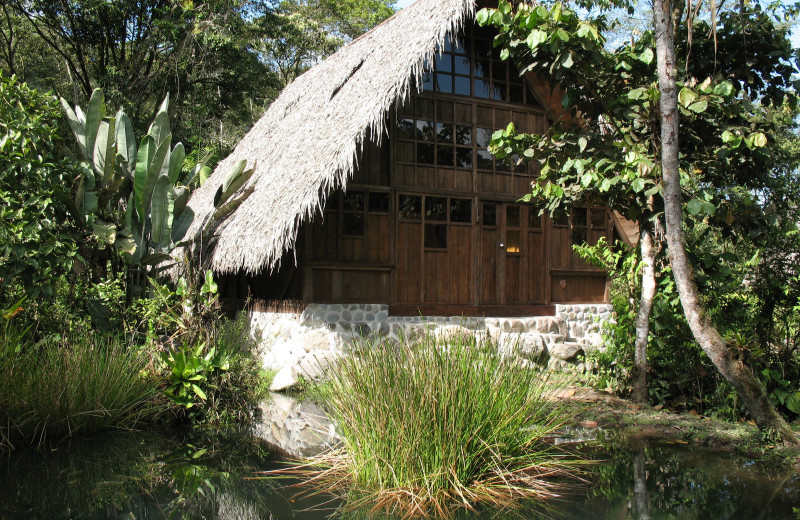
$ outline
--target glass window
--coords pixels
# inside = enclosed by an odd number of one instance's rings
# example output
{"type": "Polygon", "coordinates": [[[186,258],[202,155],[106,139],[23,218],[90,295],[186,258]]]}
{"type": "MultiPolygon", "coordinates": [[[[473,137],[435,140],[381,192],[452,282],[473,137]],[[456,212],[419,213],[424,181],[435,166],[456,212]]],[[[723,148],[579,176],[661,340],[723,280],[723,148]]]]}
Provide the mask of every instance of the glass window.
{"type": "Polygon", "coordinates": [[[442,145],[438,145],[437,148],[437,165],[451,167],[454,165],[454,149],[452,146],[442,145]]]}
{"type": "Polygon", "coordinates": [[[593,228],[598,229],[602,229],[606,227],[606,213],[605,209],[598,209],[596,208],[591,210],[591,223],[593,228]]]}
{"type": "Polygon", "coordinates": [[[496,205],[493,203],[484,203],[482,210],[482,222],[484,226],[496,226],[496,205]]]}
{"type": "Polygon", "coordinates": [[[456,161],[455,166],[461,168],[467,168],[471,169],[473,167],[472,148],[467,148],[457,147],[456,150],[456,161]]]}
{"type": "Polygon", "coordinates": [[[447,93],[453,93],[453,79],[452,75],[448,74],[440,73],[436,73],[436,90],[440,92],[447,93]]]}
{"type": "Polygon", "coordinates": [[[426,197],[425,202],[425,216],[426,220],[431,220],[446,221],[447,199],[443,197],[426,197]]]}
{"type": "Polygon", "coordinates": [[[492,155],[488,151],[479,149],[476,153],[477,161],[477,169],[486,169],[491,170],[493,167],[493,162],[492,155]]]}
{"type": "Polygon", "coordinates": [[[520,230],[508,230],[506,233],[506,240],[505,244],[507,253],[520,253],[520,230]]]}
{"type": "Polygon", "coordinates": [[[523,93],[523,89],[521,85],[515,85],[511,84],[513,85],[509,85],[509,101],[513,103],[520,103],[520,104],[524,103],[523,93]]]}
{"type": "Polygon", "coordinates": [[[556,226],[569,226],[569,220],[567,212],[564,210],[557,210],[552,216],[553,224],[556,226]]]}
{"type": "Polygon", "coordinates": [[[434,164],[434,144],[429,144],[417,143],[417,163],[424,164],[434,164]]]}
{"type": "Polygon", "coordinates": [[[481,80],[476,77],[475,81],[474,90],[474,95],[475,97],[488,99],[491,98],[490,82],[486,80],[481,80]]]}
{"type": "Polygon", "coordinates": [[[582,245],[588,242],[587,241],[588,229],[584,228],[577,227],[572,229],[572,245],[582,245]]]}
{"type": "Polygon", "coordinates": [[[542,229],[542,218],[539,214],[537,209],[530,207],[529,210],[529,229],[542,229]]]}
{"type": "Polygon", "coordinates": [[[469,96],[471,95],[470,82],[470,78],[463,76],[455,76],[454,81],[455,79],[454,93],[460,95],[469,96]]]}
{"type": "Polygon", "coordinates": [[[443,249],[447,248],[447,224],[426,224],[424,234],[424,244],[425,248],[443,249]]]}
{"type": "Polygon", "coordinates": [[[430,141],[434,141],[434,125],[432,121],[417,121],[416,123],[417,131],[416,136],[418,140],[430,141]]]}
{"type": "Polygon", "coordinates": [[[389,213],[389,194],[384,192],[370,192],[369,195],[369,211],[376,213],[389,213]]]}
{"type": "Polygon", "coordinates": [[[476,144],[479,149],[485,150],[488,148],[493,132],[491,129],[483,128],[478,128],[476,131],[476,144]]]}
{"type": "Polygon", "coordinates": [[[403,139],[414,139],[415,135],[415,120],[408,118],[397,119],[396,126],[396,137],[403,139]]]}
{"type": "Polygon", "coordinates": [[[361,213],[344,213],[342,217],[342,227],[343,235],[354,236],[364,236],[364,215],[361,213]]]}
{"type": "Polygon", "coordinates": [[[492,62],[492,78],[496,80],[504,82],[507,81],[507,68],[504,62],[492,62]]]}
{"type": "Polygon", "coordinates": [[[339,211],[339,195],[337,192],[336,194],[330,195],[327,199],[325,204],[324,211],[339,211]]]}
{"type": "Polygon", "coordinates": [[[450,203],[450,222],[469,223],[472,221],[471,211],[472,201],[471,199],[465,199],[451,198],[450,203]]]}
{"type": "Polygon", "coordinates": [[[588,212],[587,208],[573,208],[572,213],[572,223],[573,227],[588,227],[587,211],[588,212]]]}
{"type": "Polygon", "coordinates": [[[468,57],[464,56],[455,56],[454,61],[454,72],[458,74],[469,75],[470,73],[470,61],[468,57]]]}
{"type": "Polygon", "coordinates": [[[520,219],[521,211],[521,207],[517,206],[510,205],[506,207],[506,226],[516,228],[520,227],[521,217],[520,219]]]}
{"type": "Polygon", "coordinates": [[[448,123],[436,123],[436,134],[438,142],[443,143],[453,143],[453,125],[448,123]]]}
{"type": "Polygon", "coordinates": [[[470,126],[466,126],[458,125],[456,128],[455,138],[455,142],[460,145],[466,145],[468,146],[472,144],[472,129],[470,126]]]}
{"type": "Polygon", "coordinates": [[[422,197],[413,195],[399,195],[399,207],[398,211],[400,220],[420,220],[422,215],[421,211],[422,205],[422,197]]]}
{"type": "MultiPolygon", "coordinates": [[[[453,68],[452,59],[452,55],[445,53],[446,54],[441,54],[436,57],[436,72],[452,72],[453,68]]],[[[449,38],[447,43],[449,46],[449,38]]]]}
{"type": "Polygon", "coordinates": [[[365,194],[361,191],[350,191],[345,193],[343,201],[343,209],[346,211],[363,211],[364,209],[365,194]]]}

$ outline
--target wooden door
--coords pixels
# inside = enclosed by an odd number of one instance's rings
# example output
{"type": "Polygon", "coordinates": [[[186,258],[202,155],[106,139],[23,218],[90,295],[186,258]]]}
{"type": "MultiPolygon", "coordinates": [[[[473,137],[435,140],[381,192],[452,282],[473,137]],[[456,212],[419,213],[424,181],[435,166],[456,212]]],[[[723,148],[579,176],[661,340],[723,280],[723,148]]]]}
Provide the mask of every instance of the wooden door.
{"type": "Polygon", "coordinates": [[[505,202],[481,201],[479,253],[478,251],[480,284],[479,304],[517,304],[544,303],[546,296],[545,236],[541,217],[528,206],[505,202]]]}

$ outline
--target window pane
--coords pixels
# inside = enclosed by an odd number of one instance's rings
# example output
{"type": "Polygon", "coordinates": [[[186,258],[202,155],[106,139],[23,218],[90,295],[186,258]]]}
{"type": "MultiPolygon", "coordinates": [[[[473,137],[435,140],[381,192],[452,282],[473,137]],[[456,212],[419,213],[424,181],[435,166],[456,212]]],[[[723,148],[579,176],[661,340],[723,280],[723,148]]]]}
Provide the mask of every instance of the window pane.
{"type": "Polygon", "coordinates": [[[346,211],[364,211],[364,198],[365,200],[364,192],[360,191],[349,191],[344,195],[343,202],[343,209],[346,211]]]}
{"type": "Polygon", "coordinates": [[[506,158],[500,159],[498,158],[495,163],[495,170],[499,172],[511,172],[510,158],[506,158]]]}
{"type": "Polygon", "coordinates": [[[404,139],[413,139],[415,135],[415,123],[413,119],[407,118],[398,119],[396,123],[396,137],[404,139]]]}
{"type": "Polygon", "coordinates": [[[473,166],[472,148],[466,148],[458,147],[456,150],[456,166],[462,168],[472,168],[473,166]]]}
{"type": "Polygon", "coordinates": [[[434,129],[434,125],[432,121],[417,121],[416,124],[417,130],[416,135],[418,140],[433,141],[434,129]]]}
{"type": "MultiPolygon", "coordinates": [[[[452,72],[452,55],[446,53],[436,56],[436,72],[452,72]]],[[[448,47],[449,45],[449,38],[448,40],[448,47]]]]}
{"type": "Polygon", "coordinates": [[[484,226],[496,226],[496,205],[492,203],[483,203],[482,222],[484,226]]]}
{"type": "Polygon", "coordinates": [[[448,74],[440,73],[436,73],[436,90],[440,92],[447,93],[452,93],[453,89],[453,79],[452,75],[448,74]]]}
{"type": "Polygon", "coordinates": [[[468,57],[464,56],[454,56],[454,72],[458,74],[469,75],[470,73],[470,61],[468,57]]]}
{"type": "Polygon", "coordinates": [[[598,209],[596,208],[591,210],[591,219],[592,227],[596,229],[604,229],[606,226],[606,213],[605,209],[598,209]]]}
{"type": "Polygon", "coordinates": [[[557,210],[552,216],[553,224],[556,226],[569,226],[569,220],[567,212],[563,210],[557,210]]]}
{"type": "Polygon", "coordinates": [[[447,224],[425,224],[424,243],[425,248],[447,249],[447,224]]]}
{"type": "Polygon", "coordinates": [[[434,164],[434,144],[427,144],[417,143],[417,163],[424,164],[434,164]]]}
{"type": "Polygon", "coordinates": [[[468,50],[465,45],[465,43],[463,35],[459,35],[456,39],[453,47],[453,51],[456,54],[467,54],[468,50]]]}
{"type": "Polygon", "coordinates": [[[520,104],[524,102],[523,95],[523,89],[521,85],[515,85],[511,84],[513,85],[509,85],[509,101],[515,103],[520,103],[520,104]]]}
{"type": "Polygon", "coordinates": [[[452,198],[450,201],[450,222],[470,223],[472,220],[471,211],[472,199],[464,199],[452,198]]]}
{"type": "Polygon", "coordinates": [[[542,229],[542,217],[538,214],[538,210],[530,206],[529,211],[529,229],[542,229]]]}
{"type": "Polygon", "coordinates": [[[492,83],[492,99],[500,100],[503,101],[507,100],[506,83],[501,83],[496,81],[492,83]]]}
{"type": "Polygon", "coordinates": [[[434,91],[433,84],[433,72],[423,72],[421,79],[422,85],[422,91],[434,91]]]}
{"type": "Polygon", "coordinates": [[[454,163],[454,148],[449,145],[438,145],[437,148],[437,165],[444,166],[448,166],[452,167],[454,163]]]}
{"type": "Polygon", "coordinates": [[[477,150],[476,154],[477,160],[477,169],[493,170],[493,162],[491,153],[485,150],[477,150]]]}
{"type": "Polygon", "coordinates": [[[382,192],[370,192],[369,195],[369,212],[388,213],[389,211],[389,194],[382,192]]]}
{"type": "Polygon", "coordinates": [[[446,217],[447,199],[443,197],[426,197],[425,202],[425,216],[426,220],[446,221],[446,217]]]}
{"type": "Polygon", "coordinates": [[[343,235],[356,236],[364,236],[364,215],[360,213],[344,213],[342,217],[342,227],[343,235]]]}
{"type": "Polygon", "coordinates": [[[490,73],[490,61],[486,59],[476,58],[474,64],[475,65],[474,74],[476,78],[488,78],[490,73]]]}
{"type": "Polygon", "coordinates": [[[588,212],[587,208],[573,208],[572,213],[572,223],[573,227],[588,227],[587,212],[588,212]]]}
{"type": "Polygon", "coordinates": [[[480,80],[476,78],[474,86],[474,96],[480,98],[484,98],[488,99],[491,97],[490,86],[490,82],[486,80],[480,80]]]}
{"type": "Polygon", "coordinates": [[[585,228],[573,228],[572,233],[572,245],[582,245],[587,242],[587,238],[588,230],[585,228]]]}
{"type": "Polygon", "coordinates": [[[436,123],[436,137],[439,143],[453,143],[453,125],[448,123],[436,123]]]}
{"type": "Polygon", "coordinates": [[[472,144],[472,127],[468,126],[464,126],[458,125],[456,128],[455,142],[460,145],[466,145],[468,146],[472,144]]]}
{"type": "Polygon", "coordinates": [[[505,244],[507,253],[520,253],[520,230],[510,230],[506,232],[506,240],[505,244]]]}
{"type": "Polygon", "coordinates": [[[492,78],[499,81],[503,82],[507,81],[507,68],[504,62],[492,62],[492,78]]]}
{"type": "Polygon", "coordinates": [[[469,96],[471,95],[471,91],[470,87],[471,83],[470,78],[465,76],[455,76],[455,82],[454,93],[460,95],[469,96]]]}
{"type": "Polygon", "coordinates": [[[452,44],[450,35],[446,35],[444,39],[444,47],[443,45],[444,52],[452,52],[452,44]]]}
{"type": "Polygon", "coordinates": [[[520,220],[521,208],[518,206],[506,206],[506,226],[509,227],[516,228],[520,227],[520,220]]]}
{"type": "Polygon", "coordinates": [[[398,212],[400,220],[420,220],[421,216],[422,196],[406,195],[399,195],[399,207],[398,212]]]}
{"type": "Polygon", "coordinates": [[[478,148],[484,150],[488,148],[493,132],[492,130],[484,128],[478,128],[476,131],[476,143],[478,148]]]}

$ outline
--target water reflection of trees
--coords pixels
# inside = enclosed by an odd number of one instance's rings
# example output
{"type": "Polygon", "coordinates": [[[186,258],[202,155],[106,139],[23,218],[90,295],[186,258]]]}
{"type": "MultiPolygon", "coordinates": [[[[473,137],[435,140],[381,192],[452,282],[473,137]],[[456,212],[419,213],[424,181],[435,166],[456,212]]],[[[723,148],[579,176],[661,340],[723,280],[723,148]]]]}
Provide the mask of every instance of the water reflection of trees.
{"type": "Polygon", "coordinates": [[[603,449],[592,453],[592,457],[606,460],[594,468],[592,498],[584,506],[596,517],[635,518],[639,519],[660,518],[774,518],[792,517],[792,504],[800,503],[800,476],[787,468],[781,471],[755,461],[741,458],[729,453],[721,453],[706,449],[675,444],[653,444],[612,435],[603,449]],[[598,514],[603,509],[607,514],[598,514]]]}

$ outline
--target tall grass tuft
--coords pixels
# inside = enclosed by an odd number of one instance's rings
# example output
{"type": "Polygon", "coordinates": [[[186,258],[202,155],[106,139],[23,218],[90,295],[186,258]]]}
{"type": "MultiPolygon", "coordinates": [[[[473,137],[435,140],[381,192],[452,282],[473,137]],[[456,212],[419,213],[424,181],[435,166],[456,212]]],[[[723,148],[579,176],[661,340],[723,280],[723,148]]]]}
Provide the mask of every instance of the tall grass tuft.
{"type": "Polygon", "coordinates": [[[563,423],[564,416],[548,397],[547,375],[540,369],[524,366],[518,359],[500,354],[495,344],[468,336],[456,336],[444,339],[428,335],[414,341],[363,343],[331,369],[326,399],[343,439],[344,449],[327,455],[321,462],[330,466],[322,475],[326,481],[344,484],[382,509],[401,511],[408,516],[434,514],[446,516],[454,504],[471,508],[481,503],[506,506],[522,498],[544,498],[557,496],[560,478],[572,474],[573,462],[544,439],[563,423]]]}
{"type": "Polygon", "coordinates": [[[47,439],[59,439],[78,433],[85,433],[117,428],[131,428],[153,419],[169,407],[162,397],[158,381],[147,368],[148,358],[143,352],[124,343],[121,339],[90,335],[66,337],[37,344],[0,345],[0,447],[21,441],[39,445],[47,439]]]}

